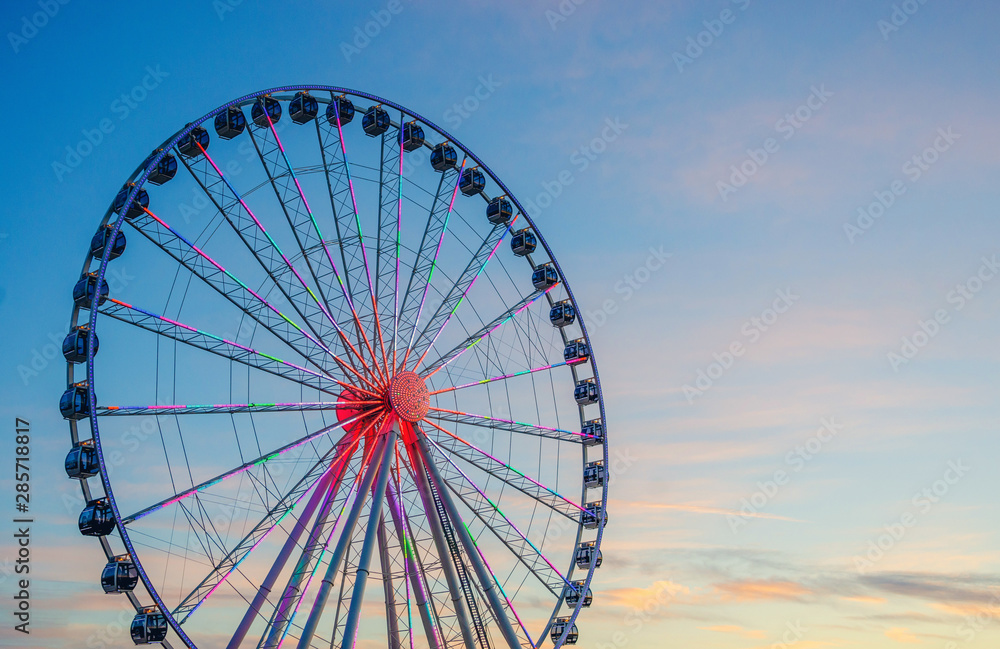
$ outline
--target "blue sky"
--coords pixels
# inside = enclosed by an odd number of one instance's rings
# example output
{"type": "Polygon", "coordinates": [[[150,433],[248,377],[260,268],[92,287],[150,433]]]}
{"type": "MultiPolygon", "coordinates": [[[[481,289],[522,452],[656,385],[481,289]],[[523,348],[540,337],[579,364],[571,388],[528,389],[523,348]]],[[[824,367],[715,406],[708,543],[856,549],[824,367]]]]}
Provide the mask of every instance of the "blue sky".
{"type": "MultiPolygon", "coordinates": [[[[0,162],[7,192],[0,231],[3,413],[31,420],[37,510],[35,621],[37,632],[27,643],[4,624],[0,637],[13,646],[73,646],[117,617],[121,605],[94,590],[101,557],[95,544],[75,533],[75,490],[60,469],[69,436],[55,406],[66,376],[50,345],[65,334],[72,287],[89,238],[119,184],[167,135],[219,105],[254,90],[291,83],[329,84],[367,91],[400,103],[447,128],[489,164],[522,201],[539,205],[536,221],[555,251],[585,312],[602,372],[616,475],[610,498],[604,565],[595,580],[595,605],[580,618],[581,647],[699,646],[714,649],[926,646],[931,649],[993,648],[1000,637],[1000,524],[998,458],[1000,280],[996,276],[1000,156],[998,10],[993,3],[898,2],[766,3],[755,1],[409,3],[366,42],[356,37],[388,3],[173,2],[123,6],[53,2],[6,2],[0,11],[7,152],[0,162]],[[905,518],[914,522],[874,560],[868,550],[905,518]],[[60,606],[76,610],[72,632],[60,629],[60,606]],[[53,15],[30,26],[45,4],[53,15]]],[[[2,455],[13,457],[12,435],[4,435],[2,455]]],[[[8,471],[0,490],[13,493],[8,471]]]]}

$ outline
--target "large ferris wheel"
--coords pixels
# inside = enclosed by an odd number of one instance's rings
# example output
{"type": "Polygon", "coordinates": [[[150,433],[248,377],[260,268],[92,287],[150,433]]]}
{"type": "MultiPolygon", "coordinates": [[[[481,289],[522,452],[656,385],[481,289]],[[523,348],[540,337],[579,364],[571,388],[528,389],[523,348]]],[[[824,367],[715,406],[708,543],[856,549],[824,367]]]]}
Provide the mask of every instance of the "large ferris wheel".
{"type": "Polygon", "coordinates": [[[99,579],[105,592],[125,594],[137,611],[130,631],[135,644],[198,647],[353,647],[363,643],[403,647],[534,647],[576,643],[576,618],[590,602],[606,516],[608,456],[599,376],[580,311],[553,252],[515,197],[480,159],[439,127],[395,103],[364,93],[328,86],[287,86],[246,95],[185,126],[141,163],[112,202],[92,239],[74,295],[71,330],[63,345],[69,384],[59,404],[73,438],[65,470],[80,483],[87,504],[78,521],[81,533],[98,538],[108,561],[99,579]],[[128,271],[112,293],[106,278],[116,264],[128,271]]]}

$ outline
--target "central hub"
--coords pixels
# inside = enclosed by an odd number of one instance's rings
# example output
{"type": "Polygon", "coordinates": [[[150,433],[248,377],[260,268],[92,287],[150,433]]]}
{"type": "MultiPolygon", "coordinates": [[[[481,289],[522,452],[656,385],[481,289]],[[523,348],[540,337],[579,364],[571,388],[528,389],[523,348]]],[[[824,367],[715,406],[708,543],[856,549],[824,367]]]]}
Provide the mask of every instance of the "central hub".
{"type": "Polygon", "coordinates": [[[389,386],[389,402],[395,413],[403,420],[413,423],[422,420],[429,410],[429,393],[425,381],[416,373],[409,371],[404,371],[392,377],[389,386]]]}

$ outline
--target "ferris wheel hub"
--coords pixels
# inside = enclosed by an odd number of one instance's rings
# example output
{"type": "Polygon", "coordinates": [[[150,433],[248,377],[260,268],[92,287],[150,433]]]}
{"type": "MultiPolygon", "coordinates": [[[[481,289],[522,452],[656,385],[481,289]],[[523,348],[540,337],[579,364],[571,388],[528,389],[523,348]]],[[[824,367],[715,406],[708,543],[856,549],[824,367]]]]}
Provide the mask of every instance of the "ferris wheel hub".
{"type": "Polygon", "coordinates": [[[389,396],[389,402],[394,412],[405,421],[413,423],[420,421],[427,413],[429,409],[429,392],[424,379],[414,372],[410,371],[405,371],[394,375],[390,381],[388,392],[389,396]]]}

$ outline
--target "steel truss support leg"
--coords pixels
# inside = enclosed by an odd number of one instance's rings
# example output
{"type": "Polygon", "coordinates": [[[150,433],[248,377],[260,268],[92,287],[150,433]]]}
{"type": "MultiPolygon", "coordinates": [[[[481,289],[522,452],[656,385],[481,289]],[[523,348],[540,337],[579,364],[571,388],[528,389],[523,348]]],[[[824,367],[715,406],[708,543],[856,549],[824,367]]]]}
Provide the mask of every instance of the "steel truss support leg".
{"type": "Polygon", "coordinates": [[[381,513],[388,481],[391,471],[391,462],[394,456],[395,444],[398,433],[398,423],[393,423],[393,427],[386,437],[385,446],[379,467],[378,483],[372,496],[372,502],[368,522],[356,573],[355,582],[342,639],[341,647],[351,649],[355,647],[356,637],[367,580],[370,573],[370,565],[378,534],[378,529],[382,521],[381,513]]]}
{"type": "Polygon", "coordinates": [[[431,610],[425,594],[425,588],[421,580],[422,571],[417,553],[417,547],[408,533],[404,532],[404,524],[401,503],[398,499],[394,488],[391,483],[388,492],[388,501],[390,508],[390,513],[397,536],[404,551],[406,570],[411,582],[411,586],[428,642],[431,649],[442,649],[434,624],[435,615],[431,610]]]}
{"type": "Polygon", "coordinates": [[[431,487],[421,460],[419,449],[415,446],[411,446],[411,457],[414,464],[413,469],[414,477],[440,560],[441,566],[445,574],[452,600],[453,607],[456,613],[464,644],[467,649],[476,649],[474,637],[466,609],[458,576],[452,563],[450,553],[431,493],[431,487]]]}
{"type": "MultiPolygon", "coordinates": [[[[298,649],[306,649],[310,646],[318,624],[333,586],[340,565],[347,553],[353,532],[372,486],[375,476],[378,471],[378,465],[371,463],[359,488],[353,504],[323,579],[318,593],[297,645],[298,649]]],[[[383,436],[375,456],[385,456],[386,442],[389,436],[383,436]]]]}
{"type": "Polygon", "coordinates": [[[434,483],[461,542],[476,572],[494,615],[507,642],[511,649],[520,649],[520,641],[504,610],[500,599],[498,595],[492,574],[484,564],[480,556],[477,548],[468,530],[463,522],[447,488],[440,476],[431,456],[425,439],[421,436],[418,443],[422,452],[422,456],[434,483]]]}
{"type": "Polygon", "coordinates": [[[388,545],[384,513],[380,518],[377,532],[381,571],[382,571],[387,618],[387,631],[389,636],[388,649],[401,649],[400,635],[396,607],[394,586],[392,572],[393,567],[388,554],[388,545]]]}

